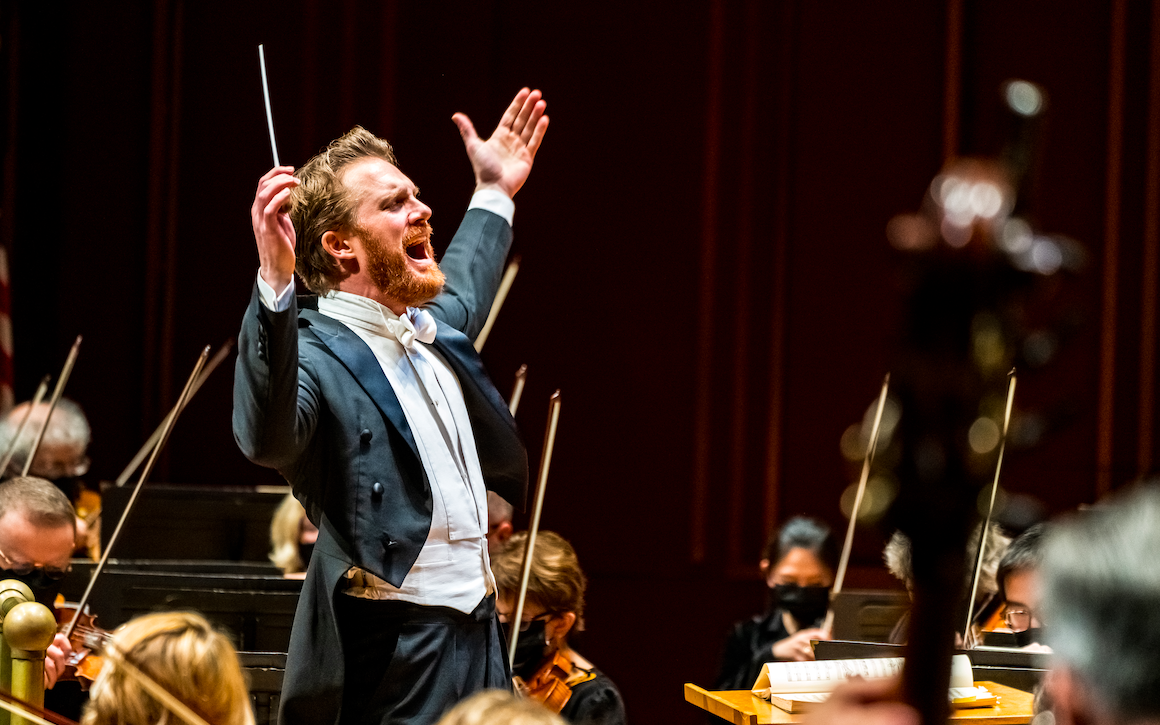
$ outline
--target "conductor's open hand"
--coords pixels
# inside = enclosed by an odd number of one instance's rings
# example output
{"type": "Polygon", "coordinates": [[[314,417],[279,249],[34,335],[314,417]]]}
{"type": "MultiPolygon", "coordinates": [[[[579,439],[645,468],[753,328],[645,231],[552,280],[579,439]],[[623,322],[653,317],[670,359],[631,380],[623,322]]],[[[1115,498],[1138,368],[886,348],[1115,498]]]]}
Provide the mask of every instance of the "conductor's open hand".
{"type": "Polygon", "coordinates": [[[293,167],[280,166],[272,169],[260,179],[251,211],[252,224],[260,261],[260,273],[264,281],[279,294],[292,281],[295,265],[295,232],[286,207],[292,190],[300,181],[292,175],[293,167]]]}
{"type": "Polygon", "coordinates": [[[530,172],[534,158],[547,130],[549,119],[545,114],[546,104],[540,91],[524,88],[519,91],[505,112],[494,132],[485,142],[479,138],[470,119],[463,113],[454,113],[453,120],[458,127],[475,174],[477,191],[489,188],[496,189],[511,197],[522,187],[530,172]]]}

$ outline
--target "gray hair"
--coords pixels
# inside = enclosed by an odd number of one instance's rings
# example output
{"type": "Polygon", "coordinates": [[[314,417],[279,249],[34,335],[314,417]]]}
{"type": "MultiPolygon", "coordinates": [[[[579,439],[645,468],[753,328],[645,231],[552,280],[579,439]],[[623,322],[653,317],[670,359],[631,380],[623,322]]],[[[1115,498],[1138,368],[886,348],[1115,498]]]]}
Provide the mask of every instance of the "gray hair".
{"type": "Polygon", "coordinates": [[[1141,486],[1053,527],[1047,536],[1043,566],[1043,620],[1058,663],[1068,668],[1089,687],[1096,701],[1111,717],[1123,721],[1160,717],[1160,485],[1141,486]]]}
{"type": "Polygon", "coordinates": [[[22,513],[34,526],[52,528],[68,525],[76,528],[76,517],[74,509],[67,496],[53,484],[45,479],[30,476],[13,478],[0,484],[0,519],[10,511],[22,513]]]}
{"type": "MultiPolygon", "coordinates": [[[[78,456],[83,455],[91,440],[91,428],[83,411],[78,404],[67,398],[61,398],[53,412],[50,423],[45,432],[42,446],[63,446],[76,450],[78,456]]],[[[49,405],[43,402],[35,407],[20,437],[12,460],[13,466],[22,467],[34,442],[39,426],[43,424],[49,405]]],[[[17,406],[0,421],[0,453],[7,450],[30,404],[26,402],[17,406]]]]}
{"type": "Polygon", "coordinates": [[[512,521],[514,510],[512,505],[494,492],[488,490],[487,495],[487,503],[489,514],[489,527],[494,520],[495,524],[512,521]]]}
{"type": "MultiPolygon", "coordinates": [[[[992,523],[989,529],[979,585],[980,592],[996,593],[995,576],[1001,559],[1012,539],[1002,533],[1000,527],[992,523]]],[[[895,531],[884,550],[883,558],[890,573],[910,587],[913,582],[913,569],[911,543],[908,537],[900,531],[895,531]]],[[[965,571],[964,592],[968,590],[973,579],[978,549],[979,534],[982,526],[981,522],[975,526],[968,541],[965,556],[965,571]]]]}

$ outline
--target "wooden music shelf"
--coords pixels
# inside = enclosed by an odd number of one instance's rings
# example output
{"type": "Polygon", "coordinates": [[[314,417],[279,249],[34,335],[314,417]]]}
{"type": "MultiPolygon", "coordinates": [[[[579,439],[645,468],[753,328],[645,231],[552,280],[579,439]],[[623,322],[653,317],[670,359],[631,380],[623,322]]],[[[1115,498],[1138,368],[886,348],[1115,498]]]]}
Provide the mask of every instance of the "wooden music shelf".
{"type": "MultiPolygon", "coordinates": [[[[789,714],[745,690],[721,691],[709,691],[691,683],[685,683],[684,690],[686,701],[701,709],[737,725],[766,725],[776,723],[799,723],[809,714],[789,714]]],[[[954,710],[950,720],[965,725],[1025,725],[1032,720],[1033,694],[992,682],[980,681],[975,684],[984,686],[998,697],[999,703],[995,707],[954,710]]]]}

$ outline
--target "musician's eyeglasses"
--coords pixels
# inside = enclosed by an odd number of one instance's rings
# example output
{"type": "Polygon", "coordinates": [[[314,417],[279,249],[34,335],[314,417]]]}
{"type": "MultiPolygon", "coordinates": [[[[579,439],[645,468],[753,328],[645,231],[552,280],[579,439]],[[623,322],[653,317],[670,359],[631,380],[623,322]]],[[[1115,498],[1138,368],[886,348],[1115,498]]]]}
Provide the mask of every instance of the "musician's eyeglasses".
{"type": "Polygon", "coordinates": [[[61,568],[26,562],[16,562],[0,549],[0,556],[4,563],[4,568],[8,571],[18,576],[26,576],[39,569],[49,578],[55,580],[63,579],[71,570],[71,565],[61,568]]]}
{"type": "Polygon", "coordinates": [[[1019,608],[1006,608],[1003,614],[1004,620],[1008,628],[1014,632],[1021,632],[1030,628],[1033,614],[1030,610],[1019,608]]]}
{"type": "Polygon", "coordinates": [[[546,612],[526,621],[520,621],[519,632],[525,632],[529,630],[533,622],[540,621],[546,621],[556,616],[556,612],[546,612]]]}

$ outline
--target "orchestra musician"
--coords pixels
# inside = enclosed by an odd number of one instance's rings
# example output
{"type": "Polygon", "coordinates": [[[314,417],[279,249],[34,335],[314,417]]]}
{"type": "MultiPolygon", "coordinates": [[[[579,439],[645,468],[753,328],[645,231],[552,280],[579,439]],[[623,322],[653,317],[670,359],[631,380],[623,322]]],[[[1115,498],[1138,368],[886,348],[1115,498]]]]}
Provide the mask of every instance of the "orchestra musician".
{"type": "MultiPolygon", "coordinates": [[[[976,608],[978,613],[990,611],[989,603],[998,595],[996,575],[1000,561],[1011,540],[996,523],[990,525],[978,586],[977,601],[984,604],[976,608]]],[[[896,531],[886,545],[883,552],[883,558],[889,571],[906,586],[908,593],[913,597],[914,580],[912,566],[911,542],[907,536],[900,531],[896,531]]],[[[962,608],[965,612],[977,558],[980,525],[976,526],[969,539],[965,554],[962,608]]],[[[890,643],[905,644],[908,637],[910,616],[908,611],[902,615],[894,627],[888,639],[890,643]]],[[[956,640],[962,643],[962,633],[956,632],[956,640]]]]}
{"type": "Polygon", "coordinates": [[[476,177],[476,191],[464,220],[442,259],[447,284],[430,245],[430,209],[418,199],[418,187],[399,170],[390,144],[357,127],[299,168],[275,167],[261,178],[250,213],[261,266],[238,340],[233,424],[236,441],[249,460],[281,471],[319,530],[291,634],[280,716],[281,723],[431,723],[458,701],[482,688],[511,686],[495,612],[494,581],[488,563],[486,489],[523,507],[527,483],[527,456],[508,409],[486,374],[470,340],[485,322],[511,239],[512,197],[525,182],[549,122],[539,91],[520,90],[489,139],[480,140],[466,115],[455,116],[476,177]],[[294,294],[294,271],[315,295],[298,300],[294,294]]]}
{"type": "Polygon", "coordinates": [[[815,519],[797,515],[788,521],[767,541],[759,569],[769,590],[769,604],[765,612],[735,624],[727,639],[721,669],[714,689],[749,689],[757,678],[763,664],[773,661],[798,661],[814,659],[810,639],[829,639],[828,633],[819,628],[826,616],[838,557],[837,546],[829,526],[815,519]]]}
{"type": "MultiPolygon", "coordinates": [[[[64,578],[69,570],[75,535],[75,510],[63,492],[47,480],[34,477],[16,477],[0,484],[0,580],[15,579],[28,585],[37,601],[52,610],[64,578]]],[[[72,647],[62,634],[57,634],[46,653],[44,673],[46,689],[54,686],[64,669],[67,658],[72,654],[72,647]]]]}
{"type": "Polygon", "coordinates": [[[487,496],[488,512],[488,531],[487,535],[489,552],[494,553],[505,546],[511,537],[514,531],[512,523],[513,511],[512,505],[493,492],[489,491],[487,496]]]}
{"type": "Polygon", "coordinates": [[[318,529],[310,521],[303,506],[292,494],[288,493],[276,509],[272,519],[270,532],[271,544],[270,560],[288,578],[303,578],[318,535],[318,529]]]}
{"type": "Polygon", "coordinates": [[[1040,523],[1033,526],[1012,541],[999,562],[996,574],[998,592],[1004,603],[1003,616],[1007,627],[1016,634],[1018,645],[1042,650],[1048,649],[1042,640],[1041,623],[1038,615],[1040,608],[1040,584],[1044,537],[1048,525],[1040,523]]]}
{"type": "MultiPolygon", "coordinates": [[[[1052,524],[1042,540],[1041,601],[1048,642],[1053,650],[1053,669],[1044,682],[1052,703],[1049,721],[1057,725],[1141,725],[1160,722],[1160,556],[1160,488],[1153,484],[1122,492],[1097,506],[1052,524]]],[[[846,684],[836,689],[827,702],[802,720],[807,725],[920,725],[917,711],[901,701],[897,680],[846,684]]]]}
{"type": "MultiPolygon", "coordinates": [[[[625,718],[624,706],[619,691],[611,680],[569,645],[569,635],[583,628],[584,596],[587,582],[572,546],[557,533],[539,530],[534,547],[526,595],[515,650],[513,674],[518,678],[517,689],[524,689],[530,698],[537,699],[537,682],[545,694],[554,689],[557,694],[544,705],[555,710],[569,723],[589,725],[623,725],[625,718]]],[[[518,532],[492,559],[499,595],[497,606],[501,620],[511,628],[521,582],[527,532],[518,532]]]]}
{"type": "MultiPolygon", "coordinates": [[[[49,480],[62,490],[72,503],[77,515],[76,551],[87,551],[85,555],[96,552],[99,545],[98,515],[100,507],[100,494],[86,484],[82,478],[88,471],[91,462],[86,452],[91,440],[91,428],[82,408],[72,400],[62,397],[57,403],[29,471],[29,475],[49,480]]],[[[46,402],[37,403],[33,408],[31,402],[25,402],[16,406],[0,420],[0,451],[7,451],[22,421],[28,418],[20,438],[16,443],[7,471],[2,472],[3,477],[17,476],[21,473],[35,440],[37,432],[47,416],[50,405],[46,402]]]]}
{"type": "Polygon", "coordinates": [[[245,725],[253,721],[248,689],[235,650],[226,637],[215,630],[202,615],[192,612],[175,611],[148,614],[132,619],[117,629],[105,646],[106,652],[101,669],[90,690],[91,698],[81,718],[82,725],[156,725],[160,723],[186,723],[184,719],[172,712],[171,707],[151,693],[137,676],[120,663],[125,662],[152,680],[210,725],[245,725]]]}

